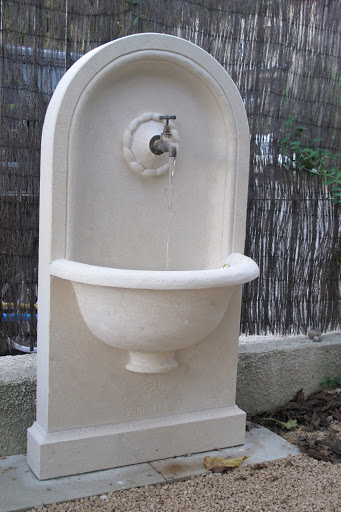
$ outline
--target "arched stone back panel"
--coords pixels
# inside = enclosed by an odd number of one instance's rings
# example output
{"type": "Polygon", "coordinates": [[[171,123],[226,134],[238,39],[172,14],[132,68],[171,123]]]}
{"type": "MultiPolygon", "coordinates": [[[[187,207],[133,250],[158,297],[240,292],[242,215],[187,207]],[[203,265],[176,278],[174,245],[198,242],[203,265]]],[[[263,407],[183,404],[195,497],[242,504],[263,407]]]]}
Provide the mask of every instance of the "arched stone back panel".
{"type": "MultiPolygon", "coordinates": [[[[180,270],[216,268],[230,251],[243,251],[248,162],[248,128],[243,104],[234,84],[220,65],[205,52],[189,42],[170,36],[144,34],[109,43],[87,54],[64,77],[50,107],[53,112],[44,129],[58,134],[56,138],[48,137],[46,146],[54,161],[54,180],[67,204],[54,204],[54,209],[64,208],[56,217],[65,216],[57,254],[75,261],[118,268],[161,270],[166,268],[167,242],[169,238],[169,270],[180,270]],[[169,173],[149,178],[132,173],[122,154],[123,134],[130,122],[145,112],[155,112],[178,115],[174,124],[179,134],[180,148],[177,156],[172,187],[172,219],[169,223],[169,173]]],[[[150,155],[162,165],[168,160],[166,155],[150,155]]]]}

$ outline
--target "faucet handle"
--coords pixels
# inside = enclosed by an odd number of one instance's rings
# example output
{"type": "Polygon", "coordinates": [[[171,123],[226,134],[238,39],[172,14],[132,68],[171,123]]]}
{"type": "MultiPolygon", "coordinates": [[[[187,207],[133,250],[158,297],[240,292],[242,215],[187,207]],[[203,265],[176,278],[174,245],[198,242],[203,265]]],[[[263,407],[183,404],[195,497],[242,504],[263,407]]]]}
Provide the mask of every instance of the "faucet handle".
{"type": "Polygon", "coordinates": [[[159,118],[161,120],[165,119],[166,121],[166,125],[168,128],[169,124],[169,120],[171,120],[176,119],[176,115],[160,115],[159,118]]]}

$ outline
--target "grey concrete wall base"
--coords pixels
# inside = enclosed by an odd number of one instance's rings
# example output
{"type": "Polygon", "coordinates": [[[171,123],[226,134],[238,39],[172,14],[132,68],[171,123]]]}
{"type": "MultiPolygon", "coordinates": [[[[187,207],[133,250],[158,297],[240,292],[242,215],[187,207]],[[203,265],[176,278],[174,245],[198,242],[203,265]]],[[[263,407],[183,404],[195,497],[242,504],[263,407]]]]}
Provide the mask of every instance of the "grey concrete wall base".
{"type": "Polygon", "coordinates": [[[320,388],[321,382],[327,377],[339,377],[341,373],[341,332],[324,334],[321,342],[314,342],[306,336],[301,336],[264,338],[260,341],[240,343],[239,354],[236,404],[249,414],[255,414],[271,410],[288,402],[301,387],[306,395],[320,388]]]}
{"type": "Polygon", "coordinates": [[[7,455],[23,453],[26,451],[27,429],[33,422],[35,418],[36,400],[36,357],[33,353],[32,355],[14,356],[8,356],[0,357],[0,455],[7,455]]]}
{"type": "MultiPolygon", "coordinates": [[[[314,343],[305,336],[270,338],[259,341],[240,343],[237,388],[237,403],[240,408],[250,414],[256,414],[285,404],[302,387],[306,395],[319,388],[321,382],[327,377],[341,376],[341,332],[324,335],[320,343],[314,343]]],[[[33,424],[35,417],[36,379],[36,356],[32,355],[0,357],[0,455],[12,455],[26,452],[26,430],[33,424]]]]}

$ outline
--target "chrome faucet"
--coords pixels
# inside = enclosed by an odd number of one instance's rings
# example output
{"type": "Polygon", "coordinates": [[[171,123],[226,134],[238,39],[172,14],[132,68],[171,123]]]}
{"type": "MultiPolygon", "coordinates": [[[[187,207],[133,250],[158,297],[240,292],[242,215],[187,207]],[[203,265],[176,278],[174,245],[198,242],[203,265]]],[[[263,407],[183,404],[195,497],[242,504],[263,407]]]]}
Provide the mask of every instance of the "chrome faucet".
{"type": "Polygon", "coordinates": [[[177,153],[176,146],[177,145],[173,142],[173,138],[169,124],[169,119],[176,119],[176,115],[160,115],[159,118],[161,120],[165,119],[166,121],[162,134],[154,136],[150,141],[149,145],[150,149],[154,154],[159,155],[164,154],[162,153],[168,152],[169,156],[175,158],[177,153]]]}

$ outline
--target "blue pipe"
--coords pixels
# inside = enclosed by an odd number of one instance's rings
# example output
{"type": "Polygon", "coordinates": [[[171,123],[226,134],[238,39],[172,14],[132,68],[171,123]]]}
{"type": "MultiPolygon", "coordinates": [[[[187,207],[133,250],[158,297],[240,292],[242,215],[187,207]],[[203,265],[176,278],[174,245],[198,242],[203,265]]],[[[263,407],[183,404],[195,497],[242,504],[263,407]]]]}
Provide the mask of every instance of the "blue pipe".
{"type": "MultiPolygon", "coordinates": [[[[29,322],[31,317],[30,313],[3,313],[3,316],[4,322],[12,322],[17,321],[21,319],[27,322],[29,322]]],[[[35,317],[37,321],[37,314],[35,314],[35,317]]]]}

